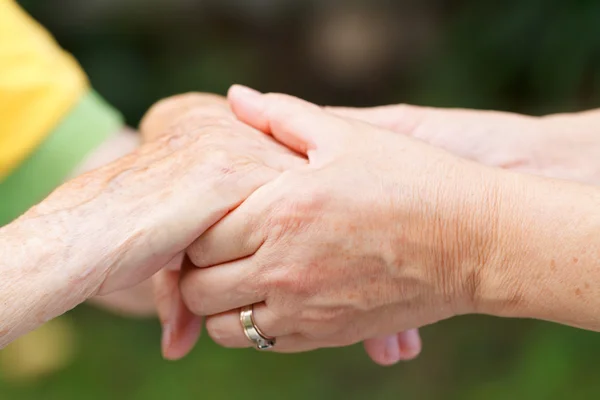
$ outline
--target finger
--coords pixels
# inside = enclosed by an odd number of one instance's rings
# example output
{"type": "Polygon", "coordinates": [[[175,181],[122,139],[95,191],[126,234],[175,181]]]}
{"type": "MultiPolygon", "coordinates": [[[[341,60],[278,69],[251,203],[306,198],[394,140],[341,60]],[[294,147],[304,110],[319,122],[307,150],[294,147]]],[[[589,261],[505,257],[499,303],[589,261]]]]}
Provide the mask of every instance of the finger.
{"type": "Polygon", "coordinates": [[[400,346],[401,358],[403,360],[411,360],[417,357],[420,353],[422,349],[422,342],[419,333],[418,329],[412,329],[405,331],[398,334],[398,342],[400,346]]]}
{"type": "Polygon", "coordinates": [[[401,360],[400,351],[400,347],[397,339],[397,334],[368,339],[364,341],[364,346],[367,353],[374,362],[380,365],[385,366],[393,365],[401,360]]]}
{"type": "Polygon", "coordinates": [[[163,269],[169,270],[172,271],[179,271],[181,268],[184,258],[185,254],[182,252],[175,256],[163,269]]]}
{"type": "Polygon", "coordinates": [[[393,365],[402,360],[409,360],[414,358],[421,352],[421,342],[418,330],[414,329],[395,334],[376,338],[368,339],[364,341],[365,350],[371,359],[378,364],[385,366],[393,365]]]}
{"type": "Polygon", "coordinates": [[[256,253],[266,239],[267,232],[258,228],[263,225],[261,220],[262,210],[255,206],[262,203],[260,197],[266,194],[270,188],[263,186],[256,191],[243,203],[198,238],[187,250],[187,254],[194,265],[201,268],[222,264],[244,258],[256,253]]]}
{"type": "Polygon", "coordinates": [[[161,323],[163,327],[163,331],[161,344],[163,357],[170,360],[180,359],[189,353],[197,341],[201,333],[202,319],[190,312],[183,302],[178,290],[178,284],[180,271],[160,270],[153,279],[161,323]]]}
{"type": "Polygon", "coordinates": [[[342,137],[342,131],[348,131],[350,127],[344,120],[325,112],[319,107],[313,104],[294,97],[280,94],[271,94],[265,95],[243,86],[235,85],[229,91],[228,98],[233,111],[240,120],[255,128],[272,135],[280,142],[300,153],[308,155],[311,162],[315,162],[319,156],[316,150],[320,152],[335,150],[338,146],[339,139],[348,139],[342,137]]]}
{"type": "MultiPolygon", "coordinates": [[[[245,335],[240,320],[240,309],[235,309],[219,314],[213,315],[206,317],[206,328],[209,335],[215,342],[224,347],[235,348],[242,348],[254,346],[245,335]]],[[[253,309],[253,319],[255,324],[264,335],[276,338],[278,349],[280,339],[287,336],[301,337],[297,332],[297,327],[290,319],[283,319],[274,314],[264,303],[255,303],[253,309]]]]}
{"type": "Polygon", "coordinates": [[[157,312],[152,291],[152,284],[151,279],[149,279],[129,289],[119,291],[106,295],[92,297],[89,301],[98,306],[109,310],[114,313],[129,317],[147,317],[156,316],[157,312]]]}
{"type": "Polygon", "coordinates": [[[152,277],[152,286],[155,304],[158,316],[161,323],[164,327],[164,321],[168,320],[172,307],[173,293],[171,292],[178,290],[177,284],[179,275],[178,274],[184,255],[182,252],[176,256],[163,268],[152,277]]]}
{"type": "Polygon", "coordinates": [[[259,275],[261,270],[257,267],[254,256],[208,268],[191,268],[186,270],[181,277],[179,288],[184,302],[194,314],[203,316],[221,313],[247,305],[264,301],[266,294],[262,290],[261,282],[264,278],[259,275]]]}

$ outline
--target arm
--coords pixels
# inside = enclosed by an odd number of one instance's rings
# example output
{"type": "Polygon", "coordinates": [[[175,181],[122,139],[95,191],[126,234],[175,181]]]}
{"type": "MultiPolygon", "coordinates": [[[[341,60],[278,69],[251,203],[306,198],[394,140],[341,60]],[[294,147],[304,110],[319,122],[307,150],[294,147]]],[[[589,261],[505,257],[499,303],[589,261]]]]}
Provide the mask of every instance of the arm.
{"type": "Polygon", "coordinates": [[[254,304],[254,321],[265,335],[278,339],[273,351],[292,352],[346,345],[374,336],[426,325],[458,315],[476,313],[544,319],[600,331],[600,294],[596,288],[600,278],[600,189],[487,167],[454,156],[433,146],[353,120],[336,117],[316,106],[288,96],[258,93],[239,87],[230,92],[230,101],[236,117],[309,156],[309,165],[284,174],[248,198],[188,248],[189,258],[199,268],[186,270],[180,284],[184,301],[193,312],[206,316],[207,331],[218,343],[230,347],[252,346],[239,323],[239,308],[254,304]],[[217,296],[226,289],[230,296],[217,296]]]}
{"type": "Polygon", "coordinates": [[[504,112],[458,109],[448,109],[424,107],[408,105],[387,106],[361,109],[345,108],[328,108],[335,114],[362,120],[389,130],[414,137],[436,146],[441,147],[457,155],[488,165],[538,175],[600,185],[600,128],[600,110],[593,110],[579,113],[550,115],[542,117],[534,117],[504,112]]]}
{"type": "Polygon", "coordinates": [[[81,239],[86,235],[80,230],[86,226],[85,221],[64,223],[66,219],[70,219],[71,211],[66,207],[62,216],[56,215],[38,216],[33,212],[0,229],[0,305],[0,348],[25,333],[72,308],[91,297],[98,289],[102,282],[103,274],[98,272],[97,266],[91,263],[101,258],[97,248],[75,238],[81,239]]]}
{"type": "Polygon", "coordinates": [[[525,176],[512,176],[506,187],[514,190],[507,191],[499,212],[498,240],[495,260],[485,272],[476,294],[478,311],[499,316],[533,318],[547,320],[600,332],[600,190],[592,187],[550,180],[535,179],[525,176]]]}
{"type": "MultiPolygon", "coordinates": [[[[162,136],[168,133],[170,128],[183,115],[192,109],[195,113],[204,115],[208,118],[226,117],[231,115],[226,99],[221,96],[204,93],[189,93],[164,100],[156,104],[141,124],[139,133],[126,128],[114,135],[91,154],[83,162],[73,173],[72,178],[106,164],[136,149],[141,142],[148,143],[158,140],[162,136]]],[[[191,321],[187,325],[196,329],[197,324],[194,317],[190,315],[185,309],[171,310],[170,302],[179,300],[171,296],[178,296],[177,279],[172,279],[170,275],[176,275],[167,268],[158,272],[155,282],[156,299],[153,293],[153,286],[150,280],[130,289],[105,296],[94,297],[91,302],[114,312],[134,316],[145,316],[154,315],[158,312],[161,321],[165,324],[170,316],[184,316],[180,319],[191,321]]],[[[175,321],[172,325],[180,325],[175,321]]]]}
{"type": "Polygon", "coordinates": [[[176,123],[170,124],[169,132],[157,140],[112,163],[83,175],[62,185],[43,201],[0,230],[0,348],[21,335],[95,295],[105,295],[132,287],[146,280],[184,251],[192,241],[258,188],[278,175],[281,170],[298,164],[298,156],[259,133],[232,119],[216,121],[203,115],[183,112],[176,123]]]}
{"type": "MultiPolygon", "coordinates": [[[[96,305],[116,313],[131,316],[137,316],[142,317],[156,315],[156,309],[152,293],[152,287],[149,280],[132,288],[107,295],[94,297],[89,301],[96,305]]],[[[70,180],[86,172],[96,169],[130,153],[137,149],[141,145],[140,135],[132,129],[127,128],[123,128],[99,146],[76,167],[69,177],[70,180]]]]}
{"type": "MultiPolygon", "coordinates": [[[[597,288],[600,281],[600,249],[598,225],[600,205],[600,194],[594,188],[548,180],[538,180],[512,173],[506,188],[516,189],[517,193],[506,191],[504,232],[507,236],[501,245],[498,265],[491,268],[491,277],[483,279],[475,296],[481,298],[480,311],[496,315],[546,319],[590,329],[598,330],[600,293],[597,288]]],[[[578,113],[549,115],[539,118],[499,112],[418,107],[407,105],[400,105],[363,109],[330,108],[334,113],[359,119],[418,138],[449,150],[458,155],[490,165],[541,175],[600,185],[600,110],[592,110],[578,113]]]]}

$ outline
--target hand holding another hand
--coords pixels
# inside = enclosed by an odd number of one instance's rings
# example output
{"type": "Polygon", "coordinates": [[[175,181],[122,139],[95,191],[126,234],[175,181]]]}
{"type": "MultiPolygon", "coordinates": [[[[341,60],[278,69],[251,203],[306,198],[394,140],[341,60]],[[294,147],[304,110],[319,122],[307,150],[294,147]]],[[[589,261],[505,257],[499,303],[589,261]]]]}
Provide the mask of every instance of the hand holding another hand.
{"type": "MultiPolygon", "coordinates": [[[[180,268],[183,262],[185,270],[190,269],[189,261],[181,254],[170,262],[168,266],[155,274],[153,278],[158,314],[163,326],[163,336],[162,347],[164,356],[171,359],[181,358],[191,350],[200,334],[201,326],[201,318],[191,313],[183,303],[179,292],[180,268]]],[[[198,124],[214,125],[214,121],[230,121],[229,129],[236,129],[238,134],[252,134],[256,132],[248,126],[239,122],[231,111],[227,100],[218,96],[202,94],[186,94],[163,100],[153,107],[142,122],[141,131],[147,143],[169,134],[173,125],[178,123],[182,115],[191,112],[195,115],[198,124]]],[[[420,351],[420,339],[416,330],[410,330],[396,335],[391,339],[370,339],[366,347],[371,358],[380,363],[387,364],[415,357],[420,351]]],[[[297,160],[284,166],[291,169],[307,162],[302,156],[296,156],[297,160]]],[[[230,140],[227,134],[222,132],[225,127],[213,126],[216,128],[212,134],[221,136],[222,140],[230,140]]],[[[276,148],[274,154],[264,154],[265,157],[277,157],[280,150],[276,148]]],[[[219,296],[227,296],[222,292],[219,296]]]]}
{"type": "Polygon", "coordinates": [[[309,164],[286,172],[254,192],[246,201],[197,240],[188,250],[191,261],[199,268],[186,268],[180,285],[184,301],[193,312],[207,316],[208,333],[220,344],[231,347],[250,346],[239,324],[239,308],[254,303],[256,323],[266,334],[278,338],[274,351],[292,352],[324,347],[348,345],[364,339],[424,325],[474,310],[478,285],[488,260],[495,255],[492,238],[495,215],[497,172],[451,155],[414,139],[393,134],[364,123],[334,116],[311,104],[286,96],[261,94],[238,88],[231,92],[230,100],[234,111],[240,120],[273,136],[296,151],[309,157],[309,164]]]}

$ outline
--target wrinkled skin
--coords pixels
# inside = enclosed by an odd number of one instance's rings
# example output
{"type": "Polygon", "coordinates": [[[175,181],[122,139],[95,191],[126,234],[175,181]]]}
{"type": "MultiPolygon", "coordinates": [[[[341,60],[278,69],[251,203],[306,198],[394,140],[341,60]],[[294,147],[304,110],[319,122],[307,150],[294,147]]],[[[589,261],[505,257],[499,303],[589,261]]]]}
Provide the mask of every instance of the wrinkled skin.
{"type": "Polygon", "coordinates": [[[472,293],[464,284],[485,261],[488,249],[488,235],[493,226],[495,171],[458,158],[408,137],[397,135],[354,120],[336,117],[309,103],[281,95],[262,96],[239,88],[231,93],[231,104],[238,118],[250,125],[272,135],[298,152],[309,155],[310,165],[283,174],[251,195],[244,203],[197,240],[187,251],[191,261],[197,268],[186,268],[180,285],[184,301],[194,313],[207,316],[207,331],[218,343],[230,347],[245,347],[249,345],[239,325],[237,308],[254,303],[256,324],[268,335],[278,337],[275,351],[294,352],[332,346],[345,346],[370,337],[385,335],[403,329],[421,326],[472,310],[472,293]],[[463,215],[471,215],[484,226],[467,224],[463,215]],[[469,238],[469,246],[458,245],[464,239],[469,238]],[[229,296],[217,296],[225,291],[229,296]]]}
{"type": "MultiPolygon", "coordinates": [[[[439,109],[406,105],[398,105],[363,109],[330,107],[327,111],[343,116],[361,120],[398,133],[411,136],[451,151],[456,154],[485,164],[534,174],[600,184],[600,162],[595,155],[600,151],[600,141],[595,138],[594,122],[598,117],[598,112],[554,115],[540,118],[509,113],[458,109],[439,109]]],[[[421,343],[417,330],[413,329],[393,335],[365,340],[365,346],[371,358],[383,365],[389,365],[403,359],[411,359],[420,353],[421,343]]],[[[203,95],[193,100],[188,97],[186,108],[203,108],[208,115],[229,112],[229,107],[221,96],[203,95]]],[[[176,287],[179,274],[162,272],[157,278],[166,281],[161,287],[171,287],[172,296],[178,296],[176,287]]],[[[145,135],[160,133],[161,123],[146,124],[145,135]]],[[[179,300],[172,314],[186,317],[184,306],[179,300]]],[[[164,121],[170,121],[169,107],[163,109],[164,121]]],[[[191,345],[178,354],[184,355],[191,345]]],[[[170,110],[180,108],[173,103],[170,110]]]]}
{"type": "MultiPolygon", "coordinates": [[[[166,268],[158,272],[153,278],[153,283],[158,314],[163,326],[163,336],[162,343],[163,355],[170,359],[177,359],[186,355],[196,343],[201,331],[201,318],[192,314],[182,302],[178,287],[180,275],[179,268],[184,261],[182,253],[172,260],[166,268]]],[[[141,125],[141,130],[145,141],[152,141],[158,139],[168,131],[170,126],[179,119],[179,115],[192,111],[198,116],[203,115],[206,120],[225,119],[235,119],[225,98],[213,95],[192,93],[173,97],[158,103],[144,119],[141,125]]],[[[393,336],[391,340],[387,338],[371,339],[367,345],[367,351],[373,360],[384,365],[394,363],[400,360],[413,358],[420,352],[421,344],[417,330],[410,330],[393,336]]]]}
{"type": "MultiPolygon", "coordinates": [[[[140,128],[144,141],[149,143],[161,140],[175,129],[191,136],[199,135],[221,143],[232,141],[237,137],[246,138],[247,148],[240,147],[241,152],[247,151],[252,155],[252,140],[263,134],[241,123],[234,118],[225,99],[219,96],[207,94],[190,93],[169,98],[161,101],[151,108],[142,121],[140,128]],[[193,121],[187,121],[192,114],[193,121]]],[[[162,349],[165,357],[171,359],[177,359],[186,355],[196,342],[200,334],[202,325],[201,318],[192,314],[182,302],[179,293],[178,285],[180,268],[187,262],[183,251],[178,254],[162,269],[152,277],[158,315],[163,327],[162,349]]],[[[278,171],[286,170],[305,163],[305,159],[293,153],[285,147],[276,143],[270,138],[263,137],[253,145],[260,146],[262,161],[255,159],[258,164],[275,165],[278,171]]],[[[251,174],[253,168],[248,168],[247,173],[251,174]]],[[[226,155],[235,158],[236,154],[226,155]]]]}
{"type": "Polygon", "coordinates": [[[305,161],[271,138],[232,119],[208,118],[189,109],[167,128],[167,134],[106,166],[89,172],[62,185],[47,198],[15,221],[0,229],[0,260],[10,261],[0,265],[3,275],[0,291],[10,306],[3,309],[0,330],[0,347],[36,326],[97,295],[104,295],[132,287],[148,279],[182,252],[201,234],[260,187],[295,165],[303,165],[305,161]],[[22,296],[23,291],[36,295],[22,296]]]}
{"type": "MultiPolygon", "coordinates": [[[[394,132],[414,137],[428,143],[445,149],[459,156],[488,165],[536,175],[577,181],[596,185],[600,185],[600,141],[597,131],[600,114],[599,110],[570,114],[559,114],[542,117],[535,117],[504,112],[458,109],[444,109],[401,104],[369,108],[328,107],[327,111],[346,117],[357,119],[394,132]]],[[[380,357],[385,353],[382,349],[395,350],[394,343],[406,343],[405,337],[410,331],[384,338],[364,341],[367,351],[375,357],[380,357]]],[[[391,361],[395,357],[387,357],[380,362],[391,361]]]]}

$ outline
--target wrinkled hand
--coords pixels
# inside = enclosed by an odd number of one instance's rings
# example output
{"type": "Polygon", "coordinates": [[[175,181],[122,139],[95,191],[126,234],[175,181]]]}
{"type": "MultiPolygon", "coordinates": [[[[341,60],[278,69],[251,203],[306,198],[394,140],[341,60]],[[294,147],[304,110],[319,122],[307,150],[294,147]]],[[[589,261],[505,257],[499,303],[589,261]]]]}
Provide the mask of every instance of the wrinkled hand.
{"type": "MultiPolygon", "coordinates": [[[[180,268],[184,260],[183,253],[173,259],[168,266],[154,275],[153,280],[157,309],[163,328],[163,338],[162,342],[163,354],[167,359],[178,359],[187,354],[195,344],[200,334],[201,328],[201,318],[191,313],[182,301],[179,290],[180,268]]],[[[212,120],[216,118],[235,119],[225,98],[216,95],[192,93],[178,96],[158,103],[142,122],[141,129],[145,141],[149,142],[160,138],[181,115],[191,111],[207,120],[212,120]]],[[[391,338],[370,339],[366,342],[367,352],[374,361],[383,364],[390,364],[415,357],[420,351],[421,345],[418,330],[409,330],[391,338]]]]}
{"type": "Polygon", "coordinates": [[[336,117],[309,103],[281,95],[261,95],[237,87],[230,94],[232,108],[240,120],[273,136],[298,152],[309,155],[310,165],[284,173],[256,191],[240,206],[199,238],[187,251],[195,268],[186,268],[180,286],[184,301],[193,312],[207,316],[207,330],[216,342],[229,347],[245,347],[249,345],[239,324],[238,308],[254,303],[256,323],[267,335],[277,337],[275,351],[294,352],[332,346],[342,346],[403,329],[418,327],[471,310],[480,267],[485,264],[490,242],[489,233],[493,222],[495,170],[482,167],[410,138],[393,134],[355,120],[336,117]]]}
{"type": "MultiPolygon", "coordinates": [[[[142,121],[140,128],[145,142],[150,143],[163,141],[177,132],[203,142],[205,146],[198,154],[199,163],[203,152],[210,154],[220,161],[219,170],[207,171],[207,175],[198,177],[199,181],[218,181],[214,188],[226,195],[228,191],[241,194],[239,188],[246,186],[245,179],[251,182],[257,179],[264,183],[269,179],[265,174],[266,169],[272,172],[269,178],[277,177],[277,173],[306,163],[306,160],[259,132],[241,123],[234,118],[226,101],[222,97],[206,94],[190,93],[169,98],[161,101],[151,108],[142,121]],[[232,174],[238,175],[242,182],[223,179],[232,174]],[[233,184],[231,190],[220,185],[233,184]],[[249,177],[256,172],[259,177],[249,177]]],[[[180,251],[168,264],[153,276],[153,283],[158,314],[163,328],[162,346],[165,357],[174,359],[182,357],[192,348],[200,334],[201,328],[201,319],[190,312],[181,301],[178,287],[180,267],[185,268],[184,252],[180,251]]],[[[207,202],[215,201],[217,206],[223,199],[209,197],[212,190],[208,190],[204,200],[196,203],[200,210],[208,208],[207,202]]],[[[245,198],[236,196],[236,202],[225,211],[231,210],[245,198]]],[[[167,181],[167,186],[175,184],[167,181]]]]}
{"type": "Polygon", "coordinates": [[[414,137],[463,157],[491,166],[509,169],[525,173],[600,185],[600,139],[598,124],[600,120],[600,111],[593,111],[571,114],[559,114],[542,117],[535,117],[503,112],[460,109],[447,109],[422,107],[403,104],[362,109],[332,107],[327,110],[338,115],[358,119],[389,130],[414,137]]]}

